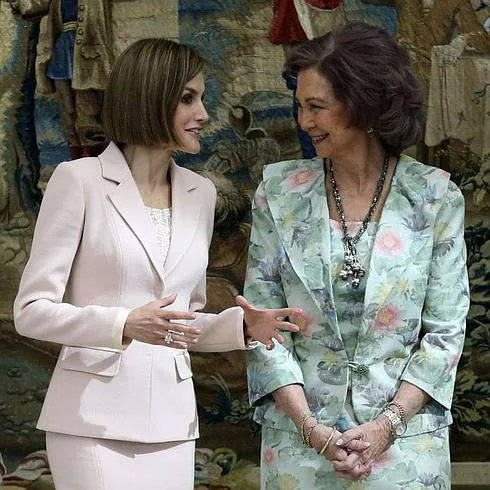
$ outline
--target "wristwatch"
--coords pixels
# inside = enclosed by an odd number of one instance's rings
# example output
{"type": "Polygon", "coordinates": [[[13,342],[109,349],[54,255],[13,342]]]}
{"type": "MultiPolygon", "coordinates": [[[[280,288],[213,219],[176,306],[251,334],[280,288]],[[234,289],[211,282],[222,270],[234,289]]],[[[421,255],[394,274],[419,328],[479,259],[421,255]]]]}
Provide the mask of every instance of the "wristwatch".
{"type": "Polygon", "coordinates": [[[391,429],[391,434],[393,439],[401,436],[405,433],[407,429],[407,425],[404,419],[394,410],[386,406],[381,413],[383,415],[387,418],[390,423],[391,429]]]}

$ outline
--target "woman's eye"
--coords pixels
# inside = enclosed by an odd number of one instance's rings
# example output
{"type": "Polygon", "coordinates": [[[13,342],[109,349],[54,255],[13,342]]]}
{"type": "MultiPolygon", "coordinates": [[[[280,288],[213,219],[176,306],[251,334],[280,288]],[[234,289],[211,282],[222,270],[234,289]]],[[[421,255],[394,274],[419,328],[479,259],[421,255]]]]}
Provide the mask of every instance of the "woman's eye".
{"type": "Polygon", "coordinates": [[[193,96],[190,94],[186,94],[182,97],[181,101],[182,103],[187,104],[191,104],[193,100],[193,96]]]}

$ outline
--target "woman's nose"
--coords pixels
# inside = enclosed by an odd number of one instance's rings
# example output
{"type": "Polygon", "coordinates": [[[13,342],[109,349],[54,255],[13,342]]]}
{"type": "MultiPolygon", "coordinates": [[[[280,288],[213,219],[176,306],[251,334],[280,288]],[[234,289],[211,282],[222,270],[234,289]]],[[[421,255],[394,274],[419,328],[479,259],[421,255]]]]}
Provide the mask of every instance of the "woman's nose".
{"type": "Polygon", "coordinates": [[[298,123],[303,131],[308,131],[308,129],[312,127],[311,120],[311,118],[306,117],[305,112],[304,110],[299,109],[298,114],[298,123]]]}
{"type": "Polygon", "coordinates": [[[206,122],[209,120],[209,116],[207,111],[203,103],[201,102],[199,110],[196,117],[197,120],[205,123],[206,122]]]}

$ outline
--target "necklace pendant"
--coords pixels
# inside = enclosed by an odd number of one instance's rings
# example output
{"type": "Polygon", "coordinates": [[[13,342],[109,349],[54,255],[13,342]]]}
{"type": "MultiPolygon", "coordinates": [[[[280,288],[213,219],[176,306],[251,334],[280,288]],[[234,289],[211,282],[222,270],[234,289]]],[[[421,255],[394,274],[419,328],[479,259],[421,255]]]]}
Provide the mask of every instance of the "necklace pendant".
{"type": "Polygon", "coordinates": [[[356,259],[352,265],[351,267],[352,267],[353,272],[356,277],[363,277],[365,273],[365,270],[361,264],[356,257],[356,259]]]}
{"type": "Polygon", "coordinates": [[[342,280],[346,281],[352,274],[352,270],[350,266],[346,264],[344,264],[344,265],[340,271],[339,275],[342,280]]]}
{"type": "Polygon", "coordinates": [[[365,269],[359,261],[355,253],[355,248],[354,251],[350,251],[346,253],[344,259],[344,263],[339,273],[339,276],[342,280],[347,281],[351,278],[350,284],[353,289],[357,289],[360,284],[360,280],[365,274],[365,269]]]}

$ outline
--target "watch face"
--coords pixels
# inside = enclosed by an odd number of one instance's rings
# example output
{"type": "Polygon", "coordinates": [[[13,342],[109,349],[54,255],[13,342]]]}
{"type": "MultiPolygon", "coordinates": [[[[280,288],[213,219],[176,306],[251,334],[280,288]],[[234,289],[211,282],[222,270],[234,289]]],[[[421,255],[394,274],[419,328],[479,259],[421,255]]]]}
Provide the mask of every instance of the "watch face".
{"type": "Polygon", "coordinates": [[[407,428],[407,426],[405,422],[401,421],[399,421],[395,426],[394,428],[396,436],[400,436],[404,434],[407,428]]]}

